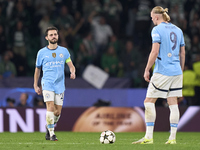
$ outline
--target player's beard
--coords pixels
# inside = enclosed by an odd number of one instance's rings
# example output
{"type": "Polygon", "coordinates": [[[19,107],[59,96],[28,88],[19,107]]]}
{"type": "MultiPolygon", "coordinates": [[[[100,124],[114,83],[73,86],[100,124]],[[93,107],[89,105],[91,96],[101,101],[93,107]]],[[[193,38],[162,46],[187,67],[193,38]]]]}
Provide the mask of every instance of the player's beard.
{"type": "Polygon", "coordinates": [[[58,41],[58,39],[53,40],[55,39],[51,40],[48,41],[52,44],[56,44],[58,41]]]}

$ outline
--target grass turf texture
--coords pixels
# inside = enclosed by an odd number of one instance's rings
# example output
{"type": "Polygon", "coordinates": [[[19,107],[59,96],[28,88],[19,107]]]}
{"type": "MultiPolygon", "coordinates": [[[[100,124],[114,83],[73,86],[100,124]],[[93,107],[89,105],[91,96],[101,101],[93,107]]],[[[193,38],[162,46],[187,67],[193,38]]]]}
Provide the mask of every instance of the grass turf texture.
{"type": "Polygon", "coordinates": [[[101,144],[99,141],[100,133],[90,133],[68,132],[56,132],[57,137],[59,141],[45,141],[45,133],[36,132],[32,133],[25,133],[21,132],[13,133],[5,132],[0,134],[0,149],[3,150],[54,150],[63,150],[67,149],[74,150],[105,150],[103,149],[110,150],[166,150],[200,150],[200,132],[195,133],[193,132],[178,132],[177,137],[177,145],[165,145],[164,143],[166,142],[170,132],[154,132],[154,144],[148,145],[134,145],[130,143],[137,140],[143,137],[145,133],[115,133],[116,137],[116,142],[113,144],[101,144]]]}

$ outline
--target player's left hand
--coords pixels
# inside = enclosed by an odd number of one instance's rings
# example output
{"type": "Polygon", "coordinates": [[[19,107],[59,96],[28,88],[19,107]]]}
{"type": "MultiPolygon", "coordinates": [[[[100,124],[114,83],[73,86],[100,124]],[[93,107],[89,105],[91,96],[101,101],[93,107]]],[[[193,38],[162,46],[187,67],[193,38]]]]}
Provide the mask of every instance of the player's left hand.
{"type": "Polygon", "coordinates": [[[75,73],[71,73],[70,75],[70,79],[75,79],[76,77],[75,73]]]}

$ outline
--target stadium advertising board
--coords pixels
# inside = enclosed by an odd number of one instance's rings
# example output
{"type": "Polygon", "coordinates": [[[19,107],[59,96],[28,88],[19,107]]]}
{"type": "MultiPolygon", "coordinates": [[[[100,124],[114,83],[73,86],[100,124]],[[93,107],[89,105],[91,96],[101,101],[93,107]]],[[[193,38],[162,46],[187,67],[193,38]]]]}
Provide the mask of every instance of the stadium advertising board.
{"type": "MultiPolygon", "coordinates": [[[[56,127],[56,131],[64,131],[87,132],[98,132],[106,130],[111,130],[115,132],[138,132],[145,131],[144,112],[143,108],[136,107],[132,108],[122,107],[91,107],[87,108],[81,107],[72,107],[68,108],[63,108],[62,112],[61,117],[56,127]]],[[[16,132],[20,131],[25,132],[35,132],[33,131],[45,132],[46,116],[46,108],[0,108],[0,132],[8,131],[11,132],[16,132]]],[[[198,119],[200,116],[200,107],[196,106],[191,107],[180,107],[180,114],[181,116],[178,128],[179,131],[194,131],[192,132],[200,131],[200,120],[198,119]]],[[[155,131],[169,131],[169,109],[162,107],[156,107],[157,119],[155,123],[155,131]]]]}

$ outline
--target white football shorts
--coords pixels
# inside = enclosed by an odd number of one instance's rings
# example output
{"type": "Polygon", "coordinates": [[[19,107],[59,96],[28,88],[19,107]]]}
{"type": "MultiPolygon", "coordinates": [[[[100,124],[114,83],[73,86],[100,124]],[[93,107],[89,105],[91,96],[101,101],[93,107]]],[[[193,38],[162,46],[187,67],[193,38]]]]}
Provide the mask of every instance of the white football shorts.
{"type": "Polygon", "coordinates": [[[56,94],[55,92],[51,91],[43,90],[43,94],[44,102],[50,101],[54,101],[54,104],[59,105],[63,106],[61,105],[63,105],[64,96],[64,92],[60,94],[56,94]]]}
{"type": "Polygon", "coordinates": [[[151,98],[159,98],[176,97],[182,97],[182,89],[183,79],[183,75],[171,76],[166,76],[158,73],[154,73],[152,77],[151,78],[147,91],[146,97],[151,98]]]}

